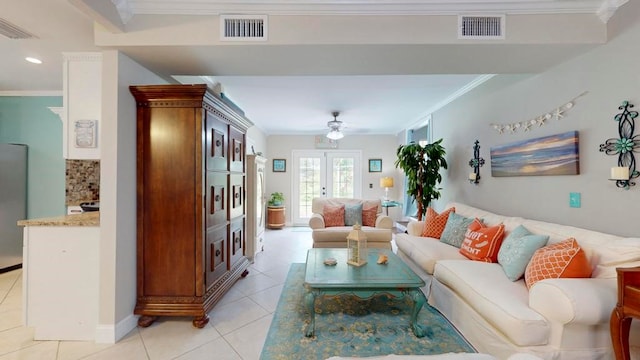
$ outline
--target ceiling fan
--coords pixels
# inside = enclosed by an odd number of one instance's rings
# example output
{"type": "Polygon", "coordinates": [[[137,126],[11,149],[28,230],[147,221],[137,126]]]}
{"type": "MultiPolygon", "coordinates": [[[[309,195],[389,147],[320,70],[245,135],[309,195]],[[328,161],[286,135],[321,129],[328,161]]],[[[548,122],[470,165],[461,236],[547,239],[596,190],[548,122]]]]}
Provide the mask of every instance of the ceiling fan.
{"type": "Polygon", "coordinates": [[[334,118],[335,119],[328,122],[327,121],[327,126],[328,126],[330,130],[326,136],[330,139],[332,140],[336,140],[340,139],[344,137],[344,135],[342,131],[343,122],[337,120],[337,116],[339,115],[339,111],[333,111],[332,114],[334,118]]]}

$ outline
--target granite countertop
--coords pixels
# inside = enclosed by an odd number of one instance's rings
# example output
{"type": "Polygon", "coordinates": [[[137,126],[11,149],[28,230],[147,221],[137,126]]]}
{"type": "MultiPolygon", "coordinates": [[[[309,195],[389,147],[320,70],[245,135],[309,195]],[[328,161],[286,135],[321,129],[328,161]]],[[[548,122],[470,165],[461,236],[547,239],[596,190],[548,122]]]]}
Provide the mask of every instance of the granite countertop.
{"type": "Polygon", "coordinates": [[[100,226],[100,221],[99,210],[94,212],[88,212],[77,214],[54,217],[33,219],[21,220],[16,223],[20,226],[65,226],[69,227],[78,226],[100,226]]]}

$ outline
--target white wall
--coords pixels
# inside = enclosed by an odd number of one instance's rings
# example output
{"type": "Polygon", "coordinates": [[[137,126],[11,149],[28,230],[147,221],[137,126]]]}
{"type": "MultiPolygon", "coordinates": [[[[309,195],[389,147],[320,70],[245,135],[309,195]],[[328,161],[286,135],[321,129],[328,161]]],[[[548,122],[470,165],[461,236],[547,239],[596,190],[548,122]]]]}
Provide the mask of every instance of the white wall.
{"type": "MultiPolygon", "coordinates": [[[[622,101],[628,100],[640,108],[640,74],[638,66],[640,51],[636,41],[640,38],[640,4],[631,4],[614,17],[610,26],[615,27],[617,36],[604,45],[572,60],[534,76],[498,76],[433,114],[434,138],[443,138],[450,167],[444,176],[442,197],[436,204],[441,209],[448,201],[455,200],[484,208],[498,213],[509,214],[629,236],[639,236],[638,212],[640,197],[640,184],[626,191],[616,187],[614,182],[608,180],[611,167],[617,165],[617,156],[608,156],[599,151],[599,145],[609,138],[618,138],[617,124],[613,119],[622,101]],[[579,130],[580,175],[568,176],[505,177],[491,177],[490,147],[568,131],[579,130]],[[585,91],[586,95],[578,99],[562,120],[549,120],[546,125],[532,128],[529,132],[518,131],[514,134],[499,134],[490,127],[490,123],[514,123],[532,118],[552,110],[585,91]],[[467,164],[473,153],[472,146],[475,139],[480,140],[481,156],[488,162],[481,169],[482,178],[478,186],[470,185],[466,178],[471,169],[467,164]],[[569,192],[581,192],[582,208],[569,208],[569,192]]],[[[640,121],[635,134],[639,134],[640,121]]]]}
{"type": "Polygon", "coordinates": [[[101,166],[101,226],[100,259],[100,294],[99,315],[96,342],[114,342],[121,338],[137,325],[137,320],[133,313],[136,299],[136,105],[133,97],[127,86],[135,84],[162,84],[167,82],[118,51],[103,51],[102,96],[101,166]]]}
{"type": "Polygon", "coordinates": [[[246,150],[247,154],[252,154],[251,149],[252,145],[255,152],[262,152],[263,156],[268,156],[267,145],[267,138],[263,131],[255,126],[253,126],[248,129],[246,134],[247,144],[247,148],[246,150]]]}
{"type": "MultiPolygon", "coordinates": [[[[347,134],[339,142],[338,150],[362,150],[362,198],[380,198],[384,196],[384,189],[379,187],[379,179],[384,176],[394,176],[394,188],[389,189],[389,198],[400,201],[401,190],[399,186],[400,172],[394,165],[398,143],[397,137],[392,135],[353,135],[347,134]],[[382,159],[382,172],[368,173],[368,159],[382,159]]],[[[292,150],[315,150],[315,136],[307,135],[272,135],[267,138],[268,157],[266,183],[267,195],[276,192],[282,192],[286,199],[285,206],[290,207],[293,182],[292,155],[292,150]],[[287,160],[285,173],[273,173],[272,168],[272,162],[274,158],[287,160]]],[[[400,217],[401,209],[389,209],[389,216],[400,217]]],[[[291,224],[291,211],[286,211],[286,224],[291,224]]]]}

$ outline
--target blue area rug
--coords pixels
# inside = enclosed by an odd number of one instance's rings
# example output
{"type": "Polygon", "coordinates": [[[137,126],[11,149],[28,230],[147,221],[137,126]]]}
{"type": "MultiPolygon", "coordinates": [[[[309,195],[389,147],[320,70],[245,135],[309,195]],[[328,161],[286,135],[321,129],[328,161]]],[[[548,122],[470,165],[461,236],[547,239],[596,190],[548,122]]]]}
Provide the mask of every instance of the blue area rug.
{"type": "Polygon", "coordinates": [[[428,328],[428,334],[422,338],[415,337],[409,326],[412,301],[403,299],[390,299],[384,295],[367,300],[359,300],[352,296],[325,297],[317,299],[315,305],[316,317],[315,336],[311,338],[305,337],[304,333],[309,320],[309,316],[304,305],[304,283],[305,264],[292,264],[261,354],[260,360],[324,359],[334,356],[371,356],[391,354],[419,354],[426,355],[453,352],[476,352],[448,321],[436,310],[426,304],[420,312],[418,317],[419,323],[428,328]]]}

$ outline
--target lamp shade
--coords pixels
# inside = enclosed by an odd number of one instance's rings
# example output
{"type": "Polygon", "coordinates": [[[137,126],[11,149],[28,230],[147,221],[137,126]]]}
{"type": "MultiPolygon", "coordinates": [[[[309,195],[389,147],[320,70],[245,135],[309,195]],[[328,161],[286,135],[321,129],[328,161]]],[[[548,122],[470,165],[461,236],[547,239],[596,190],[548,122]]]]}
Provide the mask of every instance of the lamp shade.
{"type": "Polygon", "coordinates": [[[394,179],[391,177],[382,177],[380,180],[380,187],[385,188],[389,188],[394,186],[394,179]]]}
{"type": "Polygon", "coordinates": [[[338,130],[337,129],[333,129],[326,135],[328,139],[336,140],[340,139],[344,137],[344,134],[338,130]]]}

